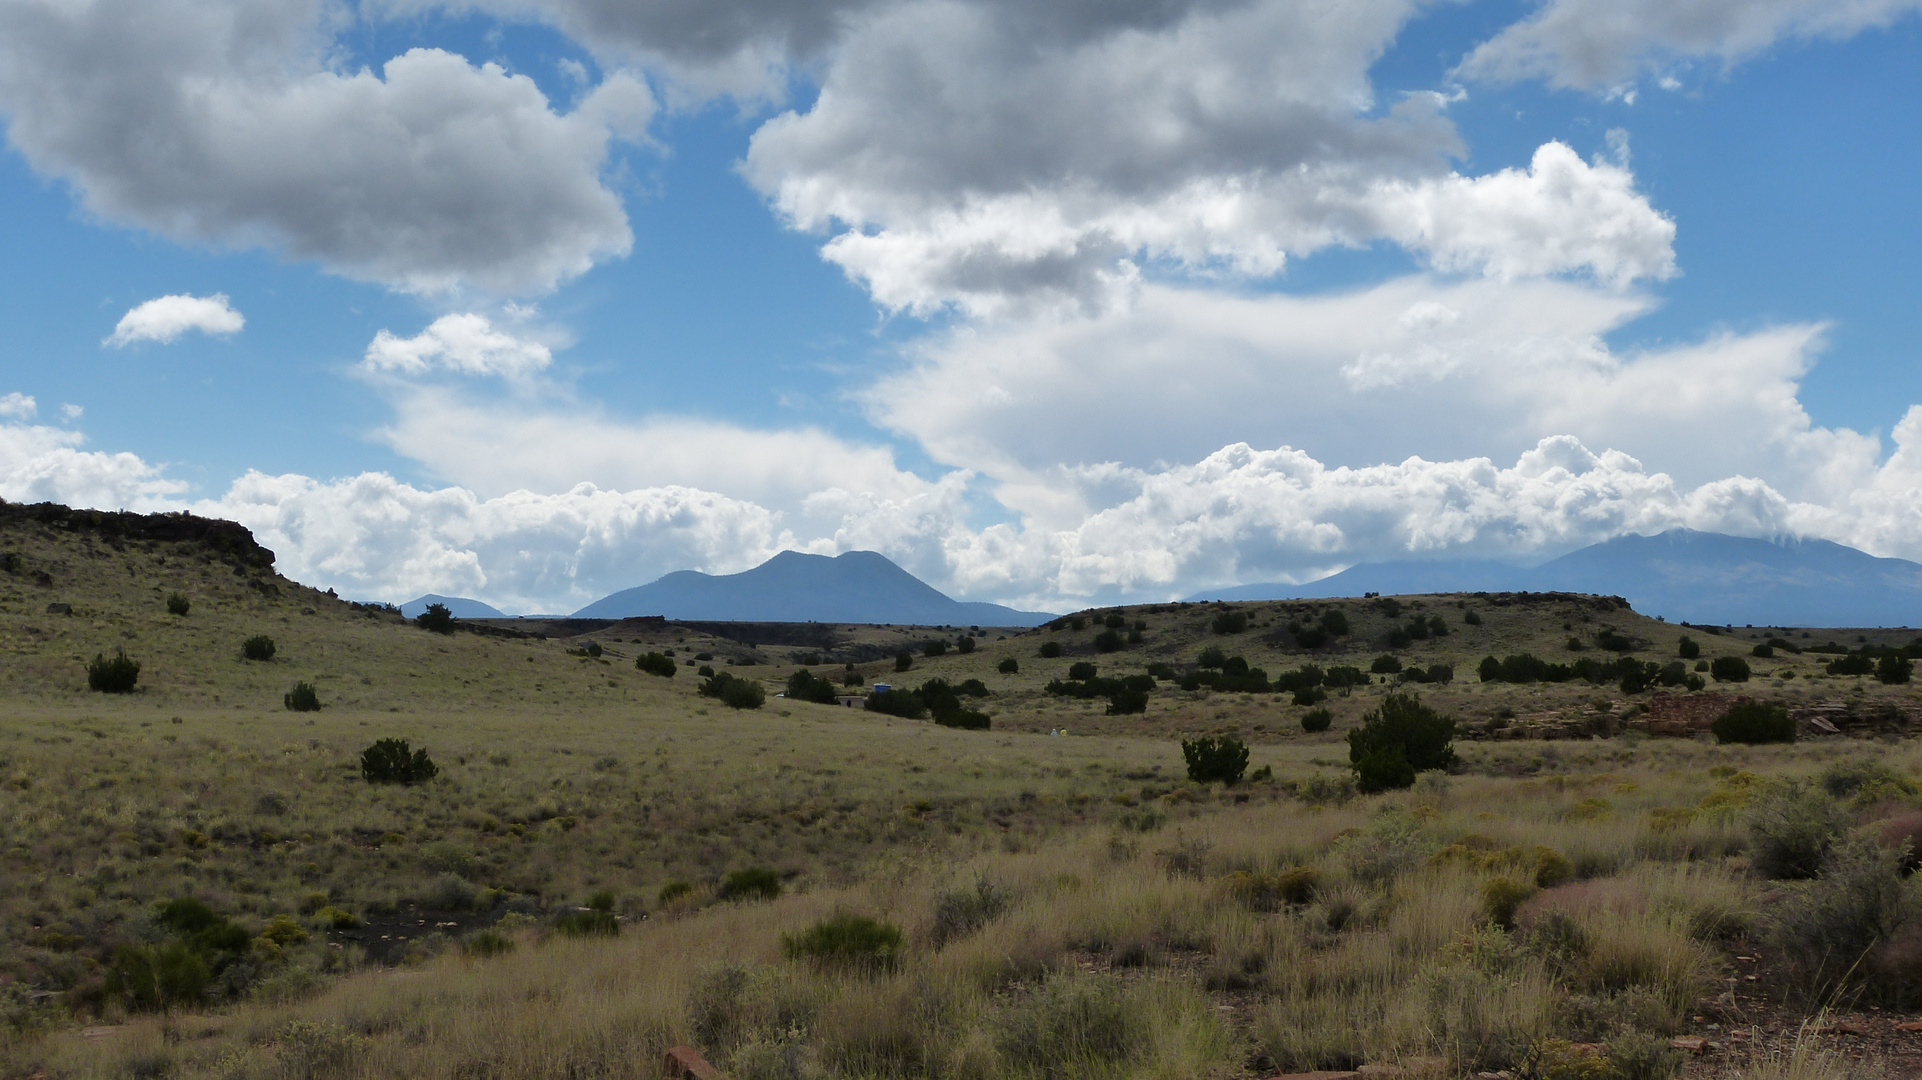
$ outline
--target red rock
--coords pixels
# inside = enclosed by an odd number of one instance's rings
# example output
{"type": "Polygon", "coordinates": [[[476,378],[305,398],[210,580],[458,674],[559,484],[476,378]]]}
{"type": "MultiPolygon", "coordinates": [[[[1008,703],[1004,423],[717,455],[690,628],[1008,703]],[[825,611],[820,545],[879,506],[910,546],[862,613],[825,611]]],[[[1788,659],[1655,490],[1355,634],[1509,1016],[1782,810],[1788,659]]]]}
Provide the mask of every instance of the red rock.
{"type": "Polygon", "coordinates": [[[1700,1036],[1676,1036],[1671,1041],[1672,1048],[1690,1053],[1700,1053],[1708,1046],[1708,1040],[1700,1036]]]}
{"type": "Polygon", "coordinates": [[[1922,1032],[1922,1021],[1909,1021],[1898,1023],[1894,1025],[1894,1030],[1905,1032],[1922,1032]]]}

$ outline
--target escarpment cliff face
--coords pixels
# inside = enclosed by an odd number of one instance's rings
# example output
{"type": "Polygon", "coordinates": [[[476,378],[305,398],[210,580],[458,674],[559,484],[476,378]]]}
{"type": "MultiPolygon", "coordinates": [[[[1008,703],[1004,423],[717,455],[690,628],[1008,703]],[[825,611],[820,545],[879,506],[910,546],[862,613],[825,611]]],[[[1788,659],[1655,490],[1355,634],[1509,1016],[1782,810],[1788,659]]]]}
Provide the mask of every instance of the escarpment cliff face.
{"type": "Polygon", "coordinates": [[[40,531],[41,537],[51,539],[62,535],[94,540],[117,550],[129,544],[189,544],[222,561],[232,562],[238,569],[272,570],[275,554],[258,543],[249,529],[234,522],[182,513],[141,514],[132,512],[77,509],[54,503],[20,504],[0,500],[0,553],[8,549],[10,540],[40,531]]]}

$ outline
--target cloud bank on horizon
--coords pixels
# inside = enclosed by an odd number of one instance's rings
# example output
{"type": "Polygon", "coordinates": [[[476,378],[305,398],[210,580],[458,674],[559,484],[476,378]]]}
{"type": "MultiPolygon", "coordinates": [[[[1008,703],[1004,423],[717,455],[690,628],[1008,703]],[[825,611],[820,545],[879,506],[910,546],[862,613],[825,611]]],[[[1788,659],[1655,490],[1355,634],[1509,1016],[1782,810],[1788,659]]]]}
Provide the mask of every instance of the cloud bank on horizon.
{"type": "MultiPolygon", "coordinates": [[[[1378,66],[1433,13],[1413,0],[1310,6],[1279,0],[828,0],[639,5],[605,0],[90,0],[0,0],[0,104],[12,148],[41,176],[59,179],[93,222],[215,252],[265,251],[419,303],[419,324],[380,328],[332,377],[386,416],[365,444],[414,467],[316,475],[253,469],[208,491],[115,439],[42,423],[23,391],[0,399],[0,498],[212,514],[248,524],[295,578],[356,596],[472,595],[509,610],[564,610],[679,568],[741,571],[782,550],[878,549],[951,594],[1033,607],[1165,598],[1230,583],[1314,578],[1363,560],[1449,555],[1541,558],[1616,535],[1682,526],[1743,534],[1822,536],[1881,554],[1922,557],[1922,405],[1881,436],[1812,420],[1802,390],[1831,333],[1823,322],[1778,322],[1621,349],[1609,339],[1660,307],[1687,226],[1639,184],[1622,129],[1586,158],[1569,139],[1547,138],[1514,163],[1484,169],[1452,112],[1464,95],[1521,81],[1616,101],[1698,64],[1732,68],[1795,43],[1877,33],[1914,16],[1922,0],[1844,4],[1552,0],[1474,43],[1432,88],[1386,92],[1378,66]],[[627,163],[673,153],[672,133],[718,104],[750,118],[735,177],[907,334],[883,368],[813,372],[854,421],[783,423],[726,408],[612,407],[584,388],[567,311],[620,302],[600,280],[622,261],[658,257],[629,214],[642,192],[627,163]],[[583,51],[546,86],[510,64],[424,43],[354,62],[350,40],[470,18],[556,35],[583,51]],[[1339,287],[1287,291],[1291,270],[1332,254],[1387,251],[1399,259],[1339,287]]],[[[238,334],[244,321],[225,294],[174,293],[129,309],[104,345],[238,334]]],[[[673,358],[629,357],[620,377],[642,382],[673,358]]]]}

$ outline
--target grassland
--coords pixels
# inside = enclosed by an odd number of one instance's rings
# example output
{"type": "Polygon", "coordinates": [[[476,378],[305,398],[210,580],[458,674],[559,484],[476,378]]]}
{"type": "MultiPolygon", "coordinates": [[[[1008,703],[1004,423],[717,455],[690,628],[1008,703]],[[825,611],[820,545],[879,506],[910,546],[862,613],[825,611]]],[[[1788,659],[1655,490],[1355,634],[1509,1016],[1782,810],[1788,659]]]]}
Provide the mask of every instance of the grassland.
{"type": "MultiPolygon", "coordinates": [[[[1906,742],[1837,738],[1750,749],[1627,734],[1595,740],[1458,743],[1456,775],[1425,774],[1413,791],[1357,796],[1347,770],[1345,732],[1398,688],[1462,719],[1633,715],[1647,698],[1604,685],[1480,683],[1472,673],[1481,656],[1562,652],[1609,629],[1665,662],[1689,634],[1710,660],[1768,639],[1907,642],[1905,633],[1670,627],[1594,597],[1441,597],[1243,605],[1245,630],[1215,634],[1216,605],[1154,605],[1117,611],[1141,641],[1096,655],[1103,611],[1032,633],[983,628],[971,653],[858,663],[863,682],[982,679],[994,729],[980,733],[771,696],[763,709],[734,711],[696,693],[692,666],[668,680],[635,670],[637,654],[664,648],[778,688],[807,653],[827,675],[845,671],[833,648],[742,644],[677,628],[613,625],[571,639],[433,634],[279,578],[243,552],[12,520],[0,537],[15,566],[0,577],[0,908],[0,1077],[654,1077],[666,1046],[692,1042],[734,1077],[1049,1076],[1240,1077],[1385,1063],[1444,1076],[1495,1070],[1547,1080],[1657,1080],[1679,1066],[1697,1074],[1913,1072],[1922,1044],[1893,1025],[1922,994],[1922,965],[1894,946],[1922,933],[1914,888],[1871,842],[1922,803],[1922,757],[1906,742]],[[1303,663],[1360,665],[1391,650],[1410,665],[1454,664],[1454,682],[1398,687],[1379,678],[1328,698],[1333,730],[1308,736],[1288,695],[1156,689],[1144,714],[1118,716],[1044,688],[1079,660],[1115,675],[1192,662],[1209,645],[1276,673],[1303,663]],[[111,979],[116,949],[165,943],[159,903],[196,896],[251,937],[195,1003],[141,1013],[111,979]],[[790,955],[789,940],[834,915],[862,915],[902,929],[900,949],[862,964],[790,955]],[[1186,781],[1180,737],[1238,733],[1270,778],[1226,788],[1186,781]],[[430,784],[374,786],[360,780],[360,750],[386,736],[427,748],[442,771],[430,784]],[[89,694],[84,663],[119,647],[143,664],[136,694],[89,694]],[[1808,882],[1771,878],[1781,837],[1814,837],[1819,875],[1808,882]],[[1339,607],[1350,632],[1309,651],[1279,630],[1339,607]],[[727,875],[754,866],[775,871],[778,899],[727,898],[727,875]],[[569,937],[564,919],[589,902],[611,910],[616,936],[569,937]],[[1808,925],[1856,926],[1863,895],[1874,899],[1870,937],[1812,940],[1808,925]],[[1416,614],[1445,620],[1449,633],[1391,648],[1392,632],[1416,614]],[[315,685],[325,709],[296,714],[280,698],[298,680],[315,685]],[[1796,1035],[1825,1007],[1865,1033],[1796,1035]],[[272,635],[272,662],[242,660],[241,640],[272,635]],[[1693,1033],[1717,1045],[1685,1058],[1667,1040],[1693,1033]]],[[[1911,706],[1910,688],[1822,674],[1822,654],[1758,658],[1744,694],[1802,704],[1834,699],[1911,706]]],[[[850,631],[849,656],[959,638],[966,627],[850,631]]]]}

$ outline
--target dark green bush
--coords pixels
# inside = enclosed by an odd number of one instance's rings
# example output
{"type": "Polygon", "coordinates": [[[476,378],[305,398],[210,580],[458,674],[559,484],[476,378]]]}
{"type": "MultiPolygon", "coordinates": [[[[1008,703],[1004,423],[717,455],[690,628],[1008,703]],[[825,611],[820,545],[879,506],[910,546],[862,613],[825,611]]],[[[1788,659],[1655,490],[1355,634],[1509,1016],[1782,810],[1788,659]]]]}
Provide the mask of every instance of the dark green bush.
{"type": "Polygon", "coordinates": [[[120,1000],[130,1012],[152,1011],[199,1003],[212,979],[206,961],[192,948],[183,942],[166,942],[155,945],[121,945],[114,950],[106,972],[105,987],[107,993],[120,1000]]]}
{"type": "Polygon", "coordinates": [[[1344,612],[1339,609],[1330,609],[1323,612],[1320,618],[1320,626],[1327,633],[1334,636],[1347,636],[1351,632],[1349,623],[1344,612]]]}
{"type": "Polygon", "coordinates": [[[435,603],[429,605],[422,613],[416,616],[414,622],[421,629],[444,634],[452,633],[454,626],[454,618],[445,604],[435,603]]]}
{"type": "Polygon", "coordinates": [[[1700,656],[1700,644],[1688,636],[1684,635],[1679,639],[1677,656],[1685,660],[1694,660],[1700,656]]]}
{"type": "Polygon", "coordinates": [[[1123,647],[1123,637],[1117,630],[1107,629],[1096,635],[1092,642],[1096,651],[1100,653],[1110,653],[1118,651],[1123,647]]]}
{"type": "Polygon", "coordinates": [[[1711,678],[1719,682],[1746,682],[1750,678],[1751,672],[1749,664],[1743,658],[1731,656],[1724,656],[1713,659],[1710,669],[1711,678]]]}
{"type": "Polygon", "coordinates": [[[913,666],[914,660],[912,653],[904,650],[896,654],[894,660],[894,669],[897,673],[909,671],[913,666]]]}
{"type": "Polygon", "coordinates": [[[620,925],[617,917],[610,911],[590,909],[563,913],[556,919],[555,930],[564,936],[580,938],[585,937],[614,937],[620,934],[620,925]]]}
{"type": "Polygon", "coordinates": [[[309,683],[303,681],[298,683],[282,697],[286,708],[292,711],[302,712],[317,711],[322,707],[315,688],[309,683]]]}
{"type": "Polygon", "coordinates": [[[832,682],[825,678],[814,676],[807,668],[802,668],[791,675],[787,681],[785,692],[789,699],[830,705],[837,704],[839,700],[839,692],[832,682]]]}
{"type": "Polygon", "coordinates": [[[986,713],[976,710],[961,708],[941,712],[934,715],[934,722],[941,726],[966,730],[989,730],[991,726],[991,719],[986,713]]]}
{"type": "Polygon", "coordinates": [[[1902,872],[1900,852],[1884,851],[1869,838],[1860,838],[1836,844],[1816,879],[1787,891],[1773,907],[1768,925],[1770,942],[1790,973],[1789,987],[1803,1000],[1826,1002],[1847,991],[1850,1000],[1913,1004],[1922,988],[1916,961],[1917,929],[1922,923],[1917,894],[1902,872]]]}
{"type": "Polygon", "coordinates": [[[1221,782],[1231,786],[1240,781],[1245,772],[1249,754],[1248,747],[1240,740],[1232,736],[1220,736],[1181,741],[1189,779],[1197,783],[1221,782]]]}
{"type": "Polygon", "coordinates": [[[1370,666],[1370,671],[1375,674],[1394,674],[1400,672],[1402,668],[1402,662],[1400,658],[1392,654],[1386,654],[1375,657],[1370,666]]]}
{"type": "Polygon", "coordinates": [[[765,702],[765,689],[759,680],[741,678],[726,672],[719,672],[706,677],[698,689],[700,695],[716,699],[728,706],[737,709],[759,709],[765,702]]]}
{"type": "Polygon", "coordinates": [[[515,947],[514,940],[498,930],[490,929],[482,929],[470,934],[461,941],[461,949],[467,955],[482,958],[489,958],[506,954],[513,951],[515,947]]]}
{"type": "Polygon", "coordinates": [[[425,749],[413,750],[406,739],[384,738],[368,746],[361,755],[361,769],[364,780],[369,783],[398,783],[409,784],[430,780],[438,774],[438,770],[425,749]]]}
{"type": "Polygon", "coordinates": [[[1348,733],[1351,766],[1356,772],[1357,786],[1367,793],[1411,786],[1417,772],[1446,768],[1456,760],[1452,747],[1455,722],[1423,704],[1415,694],[1391,693],[1384,698],[1380,706],[1364,715],[1361,725],[1348,733]]]}
{"type": "Polygon", "coordinates": [[[963,655],[971,654],[976,648],[976,640],[971,636],[964,636],[958,640],[956,647],[958,652],[963,655]]]}
{"type": "Polygon", "coordinates": [[[1119,689],[1109,693],[1109,703],[1105,711],[1107,715],[1121,715],[1146,714],[1150,696],[1146,692],[1124,689],[1119,689]]]}
{"type": "Polygon", "coordinates": [[[171,615],[184,617],[189,614],[191,607],[190,600],[183,594],[175,592],[169,594],[166,598],[166,609],[171,615]]]}
{"type": "Polygon", "coordinates": [[[1796,732],[1795,725],[1785,706],[1753,702],[1744,702],[1733,706],[1710,726],[1719,743],[1734,743],[1753,744],[1794,742],[1796,732]]]}
{"type": "Polygon", "coordinates": [[[1248,616],[1245,612],[1237,610],[1223,611],[1211,621],[1210,627],[1213,633],[1220,635],[1232,635],[1244,632],[1248,626],[1248,616]]]}
{"type": "Polygon", "coordinates": [[[1367,675],[1355,666],[1331,666],[1324,672],[1323,685],[1332,689],[1340,689],[1364,685],[1368,683],[1367,675]]]}
{"type": "Polygon", "coordinates": [[[782,888],[779,876],[774,870],[764,867],[751,867],[731,872],[724,877],[719,890],[720,898],[727,900],[773,900],[781,894],[782,888]]]}
{"type": "Polygon", "coordinates": [[[1068,671],[1068,678],[1072,680],[1085,680],[1094,679],[1097,674],[1097,666],[1091,662],[1081,661],[1072,663],[1068,671]]]}
{"type": "Polygon", "coordinates": [[[1477,611],[1470,609],[1464,613],[1463,620],[1466,625],[1477,626],[1482,625],[1482,619],[1477,611]]]}
{"type": "Polygon", "coordinates": [[[1886,653],[1878,660],[1875,672],[1877,679],[1882,683],[1891,685],[1906,684],[1911,680],[1913,669],[1913,661],[1897,653],[1886,653]]]}
{"type": "Polygon", "coordinates": [[[661,905],[668,905],[694,892],[694,886],[689,882],[677,879],[668,881],[661,886],[657,894],[657,903],[661,905]]]}
{"type": "Polygon", "coordinates": [[[997,666],[997,671],[1002,674],[1015,674],[1019,672],[1019,664],[1017,659],[1012,657],[1008,657],[1001,660],[997,666]]]}
{"type": "Polygon", "coordinates": [[[245,640],[242,648],[243,656],[246,660],[264,662],[272,660],[276,653],[276,646],[272,638],[266,635],[255,635],[245,640]]]}
{"type": "Polygon", "coordinates": [[[660,677],[673,678],[678,670],[674,659],[658,651],[652,651],[637,657],[636,662],[637,670],[660,677]]]}
{"type": "Polygon", "coordinates": [[[922,650],[924,656],[931,658],[939,657],[945,654],[948,648],[948,642],[943,639],[933,639],[923,643],[922,650]]]}
{"type": "Polygon", "coordinates": [[[1752,648],[1750,655],[1754,657],[1764,659],[1773,658],[1775,650],[1769,643],[1759,643],[1752,648]]]}
{"type": "Polygon", "coordinates": [[[1873,673],[1875,668],[1875,659],[1865,651],[1840,656],[1825,665],[1826,673],[1833,676],[1848,675],[1868,675],[1873,673]]]}
{"type": "Polygon", "coordinates": [[[1304,732],[1315,733],[1329,730],[1332,724],[1332,715],[1329,709],[1323,708],[1309,710],[1301,716],[1301,726],[1304,732]]]}
{"type": "Polygon", "coordinates": [[[925,719],[928,715],[928,709],[920,695],[906,689],[892,688],[888,690],[871,693],[866,697],[865,710],[908,719],[925,719]]]}
{"type": "Polygon", "coordinates": [[[141,668],[140,663],[126,656],[123,650],[116,649],[115,657],[110,659],[99,653],[87,667],[88,686],[90,690],[104,693],[123,694],[132,692],[135,688],[141,668]]]}
{"type": "Polygon", "coordinates": [[[985,698],[992,695],[985,685],[979,678],[968,678],[953,688],[956,694],[966,697],[985,698]]]}
{"type": "Polygon", "coordinates": [[[1223,667],[1227,659],[1225,653],[1217,646],[1212,645],[1203,649],[1197,657],[1196,666],[1203,669],[1219,669],[1223,667]]]}
{"type": "Polygon", "coordinates": [[[1043,658],[1058,658],[1062,653],[1062,648],[1059,642],[1055,641],[1046,641],[1039,647],[1039,655],[1043,658]]]}
{"type": "Polygon", "coordinates": [[[1313,706],[1327,699],[1327,691],[1320,686],[1298,688],[1293,692],[1292,704],[1298,707],[1313,706]]]}
{"type": "Polygon", "coordinates": [[[1620,653],[1631,652],[1635,647],[1634,639],[1612,628],[1604,628],[1596,634],[1597,644],[1603,649],[1620,653]]]}
{"type": "Polygon", "coordinates": [[[898,962],[904,937],[898,927],[862,915],[840,913],[820,921],[799,934],[783,934],[783,951],[789,959],[809,961],[821,966],[870,971],[890,970],[898,962]]]}

